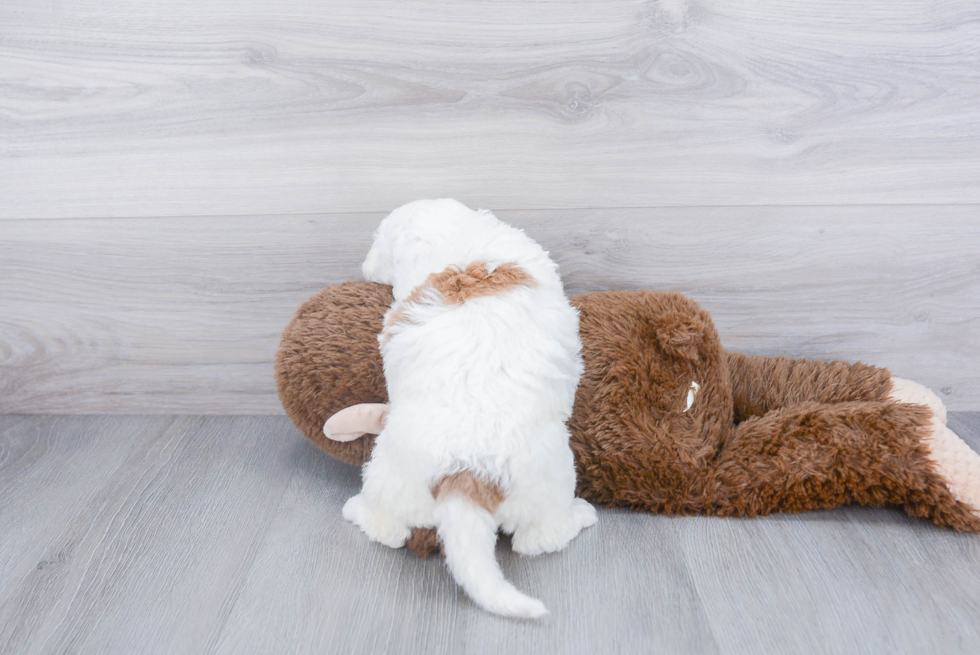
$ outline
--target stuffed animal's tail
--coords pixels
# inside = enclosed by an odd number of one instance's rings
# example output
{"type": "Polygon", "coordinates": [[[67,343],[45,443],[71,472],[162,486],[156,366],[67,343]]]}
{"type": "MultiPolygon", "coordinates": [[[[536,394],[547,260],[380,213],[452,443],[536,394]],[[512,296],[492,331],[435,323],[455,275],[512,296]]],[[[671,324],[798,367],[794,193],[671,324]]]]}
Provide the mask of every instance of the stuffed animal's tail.
{"type": "Polygon", "coordinates": [[[442,542],[447,564],[453,576],[474,602],[491,612],[509,617],[536,618],[549,613],[541,601],[524,595],[505,579],[495,557],[496,523],[491,513],[463,495],[447,494],[438,497],[435,512],[438,534],[442,542]]]}

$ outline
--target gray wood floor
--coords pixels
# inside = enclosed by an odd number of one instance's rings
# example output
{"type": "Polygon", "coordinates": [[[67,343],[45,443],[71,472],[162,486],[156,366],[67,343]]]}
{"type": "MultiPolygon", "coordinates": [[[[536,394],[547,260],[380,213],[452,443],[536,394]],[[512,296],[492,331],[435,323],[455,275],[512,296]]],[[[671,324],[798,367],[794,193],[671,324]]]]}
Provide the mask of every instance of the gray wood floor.
{"type": "MultiPolygon", "coordinates": [[[[975,653],[980,651],[980,536],[947,532],[893,510],[856,508],[749,520],[663,517],[618,510],[601,510],[599,523],[558,554],[534,558],[517,558],[503,542],[498,551],[508,578],[546,602],[553,614],[537,624],[498,619],[477,609],[453,584],[442,563],[373,545],[340,517],[341,504],[359,488],[358,469],[337,463],[310,446],[283,417],[108,416],[4,416],[0,426],[0,653],[613,653],[975,653]]],[[[980,414],[952,414],[950,425],[980,449],[980,414]]]]}

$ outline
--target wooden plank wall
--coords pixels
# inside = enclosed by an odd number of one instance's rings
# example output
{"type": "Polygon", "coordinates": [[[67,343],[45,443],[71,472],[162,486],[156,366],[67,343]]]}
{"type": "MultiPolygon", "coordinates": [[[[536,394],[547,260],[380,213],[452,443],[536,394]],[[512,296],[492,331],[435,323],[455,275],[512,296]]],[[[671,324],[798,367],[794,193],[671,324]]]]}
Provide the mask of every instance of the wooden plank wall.
{"type": "Polygon", "coordinates": [[[355,278],[372,229],[387,210],[414,198],[452,196],[523,226],[559,259],[570,292],[650,286],[685,291],[713,312],[727,346],[749,352],[866,360],[933,386],[953,409],[980,409],[980,7],[968,0],[928,4],[906,0],[801,3],[706,0],[448,3],[276,0],[41,3],[13,0],[0,4],[0,412],[279,413],[270,371],[279,333],[300,301],[326,284],[355,278]]]}

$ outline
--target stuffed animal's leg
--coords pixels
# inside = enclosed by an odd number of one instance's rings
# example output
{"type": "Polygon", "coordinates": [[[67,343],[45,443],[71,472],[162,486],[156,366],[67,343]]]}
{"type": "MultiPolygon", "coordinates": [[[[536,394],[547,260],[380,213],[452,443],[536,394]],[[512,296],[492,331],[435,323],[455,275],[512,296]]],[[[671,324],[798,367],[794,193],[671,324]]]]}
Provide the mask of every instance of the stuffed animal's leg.
{"type": "Polygon", "coordinates": [[[703,490],[704,513],[747,516],[784,511],[792,512],[834,507],[854,503],[877,506],[901,504],[910,515],[929,518],[939,525],[965,531],[980,531],[980,457],[944,426],[928,405],[885,402],[804,403],[743,421],[718,456],[703,490]]]}
{"type": "Polygon", "coordinates": [[[839,361],[829,362],[781,357],[749,356],[733,352],[726,352],[731,380],[736,423],[753,416],[763,416],[771,410],[794,406],[804,402],[831,403],[886,400],[891,388],[891,375],[888,370],[857,363],[853,364],[839,361]]]}

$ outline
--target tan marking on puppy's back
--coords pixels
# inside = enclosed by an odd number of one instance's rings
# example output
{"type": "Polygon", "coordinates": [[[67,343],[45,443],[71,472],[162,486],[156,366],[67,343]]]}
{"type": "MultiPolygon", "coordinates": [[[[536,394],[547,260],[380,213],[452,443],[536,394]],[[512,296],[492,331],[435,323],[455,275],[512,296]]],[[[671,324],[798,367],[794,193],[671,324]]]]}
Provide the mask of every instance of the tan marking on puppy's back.
{"type": "Polygon", "coordinates": [[[502,489],[497,483],[478,476],[468,471],[463,471],[445,476],[434,485],[432,492],[437,501],[451,495],[457,495],[467,498],[476,505],[485,509],[492,515],[505,497],[502,489]]]}
{"type": "Polygon", "coordinates": [[[441,272],[430,275],[426,283],[439,292],[447,304],[460,304],[474,298],[498,294],[519,286],[534,287],[536,282],[523,268],[512,262],[502,264],[490,272],[485,262],[473,262],[464,271],[456,267],[450,267],[441,272]]]}
{"type": "Polygon", "coordinates": [[[415,288],[405,300],[399,303],[387,314],[382,331],[382,344],[386,344],[391,338],[391,328],[401,325],[406,325],[414,323],[407,315],[409,308],[416,305],[439,302],[449,305],[460,304],[474,298],[498,294],[519,286],[533,287],[537,282],[523,268],[512,262],[502,264],[491,272],[485,262],[473,262],[464,270],[452,265],[440,272],[429,275],[425,283],[415,288]]]}

